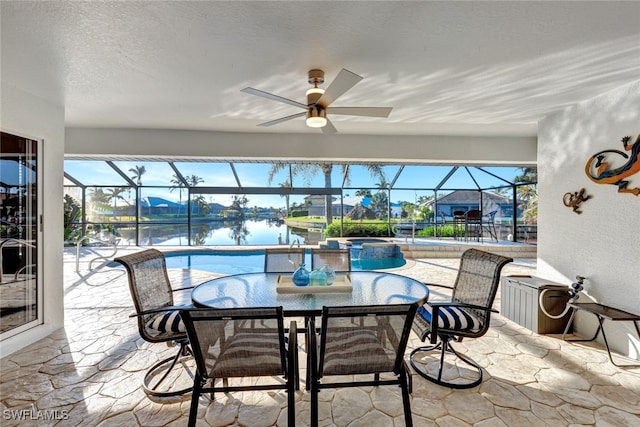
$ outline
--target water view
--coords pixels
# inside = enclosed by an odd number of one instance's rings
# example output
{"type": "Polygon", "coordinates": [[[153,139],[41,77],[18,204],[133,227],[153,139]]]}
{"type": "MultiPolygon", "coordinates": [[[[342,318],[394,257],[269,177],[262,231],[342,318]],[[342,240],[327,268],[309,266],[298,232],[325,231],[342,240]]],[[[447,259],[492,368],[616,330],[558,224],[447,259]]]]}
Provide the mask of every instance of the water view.
{"type": "MultiPolygon", "coordinates": [[[[321,230],[317,229],[308,230],[299,228],[290,227],[280,221],[275,221],[264,220],[226,221],[212,221],[205,223],[196,223],[192,224],[191,242],[189,242],[186,225],[140,225],[140,245],[174,245],[178,246],[185,245],[213,246],[222,245],[289,245],[297,239],[301,244],[315,244],[324,239],[321,230]]],[[[134,239],[132,235],[130,244],[134,244],[134,239]]]]}

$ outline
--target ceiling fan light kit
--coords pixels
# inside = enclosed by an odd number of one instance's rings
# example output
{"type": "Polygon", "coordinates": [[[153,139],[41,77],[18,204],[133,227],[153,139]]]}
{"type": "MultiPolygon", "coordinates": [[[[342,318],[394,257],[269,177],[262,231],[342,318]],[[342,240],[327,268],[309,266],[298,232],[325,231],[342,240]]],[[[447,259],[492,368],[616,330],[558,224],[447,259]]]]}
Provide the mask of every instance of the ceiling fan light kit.
{"type": "Polygon", "coordinates": [[[306,125],[312,128],[321,128],[323,132],[328,134],[337,132],[327,117],[327,111],[331,114],[351,115],[387,118],[393,108],[385,107],[345,107],[329,108],[329,105],[360,81],[362,77],[343,68],[325,91],[317,85],[324,83],[324,70],[314,69],[308,71],[308,82],[314,86],[306,92],[307,103],[305,104],[273,94],[249,87],[242,89],[243,92],[306,109],[306,113],[299,113],[262,123],[257,126],[267,127],[306,115],[306,125]]]}
{"type": "Polygon", "coordinates": [[[307,113],[306,123],[308,127],[315,128],[321,128],[327,125],[326,111],[320,107],[310,107],[307,113]]]}

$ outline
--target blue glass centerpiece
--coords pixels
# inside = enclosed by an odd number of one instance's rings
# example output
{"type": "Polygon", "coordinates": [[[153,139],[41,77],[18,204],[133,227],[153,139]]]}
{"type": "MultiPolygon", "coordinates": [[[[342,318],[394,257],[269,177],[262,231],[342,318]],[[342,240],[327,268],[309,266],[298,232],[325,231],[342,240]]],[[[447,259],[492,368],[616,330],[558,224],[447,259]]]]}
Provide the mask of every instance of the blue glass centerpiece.
{"type": "Polygon", "coordinates": [[[312,286],[326,286],[327,284],[327,276],[323,271],[319,270],[316,269],[311,272],[309,276],[309,285],[312,286]]]}
{"type": "Polygon", "coordinates": [[[336,277],[336,273],[334,269],[329,265],[324,265],[320,270],[326,274],[326,285],[330,285],[334,283],[336,277]]]}
{"type": "Polygon", "coordinates": [[[305,264],[301,263],[297,269],[296,269],[292,275],[292,279],[293,283],[297,286],[307,286],[309,283],[309,272],[306,268],[305,264]]]}

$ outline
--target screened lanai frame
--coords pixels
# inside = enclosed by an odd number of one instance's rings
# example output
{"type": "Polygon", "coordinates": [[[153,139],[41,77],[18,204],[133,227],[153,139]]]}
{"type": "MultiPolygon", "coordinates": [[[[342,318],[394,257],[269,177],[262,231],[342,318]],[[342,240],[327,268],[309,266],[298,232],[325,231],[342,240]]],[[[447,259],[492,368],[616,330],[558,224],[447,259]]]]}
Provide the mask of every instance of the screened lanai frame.
{"type": "MultiPolygon", "coordinates": [[[[508,189],[513,206],[511,218],[507,221],[512,224],[511,240],[517,240],[518,206],[517,188],[523,185],[535,186],[536,182],[515,182],[513,178],[517,171],[530,166],[512,165],[479,166],[459,165],[443,165],[423,163],[399,164],[379,163],[249,160],[187,159],[170,160],[154,158],[115,158],[108,160],[103,158],[68,157],[65,161],[65,194],[72,194],[80,202],[78,207],[82,214],[75,222],[83,235],[91,231],[99,231],[104,226],[120,229],[129,229],[129,241],[140,244],[140,227],[186,227],[188,245],[199,243],[192,235],[192,219],[199,209],[193,201],[206,196],[275,195],[283,197],[323,196],[330,204],[333,199],[340,202],[339,212],[345,213],[343,202],[345,197],[362,190],[383,191],[387,193],[387,200],[391,202],[393,194],[431,194],[433,199],[433,211],[438,212],[438,201],[445,192],[454,192],[458,190],[478,191],[478,204],[482,207],[484,192],[499,189],[508,189]],[[111,196],[121,190],[134,195],[128,208],[133,213],[127,221],[117,221],[116,211],[123,209],[114,197],[113,218],[108,221],[97,221],[87,214],[88,193],[99,189],[110,192],[111,196]],[[174,221],[157,222],[144,217],[141,210],[148,206],[150,213],[152,208],[152,192],[160,189],[176,193],[185,212],[177,212],[185,217],[174,221]],[[370,168],[372,164],[385,172],[384,182],[376,182],[375,177],[370,177],[367,183],[349,178],[349,172],[361,168],[370,168]],[[439,171],[428,185],[418,186],[409,176],[403,180],[409,169],[427,168],[439,171]],[[305,178],[299,170],[311,169],[320,165],[331,165],[331,188],[318,185],[318,177],[322,178],[322,172],[318,170],[314,179],[305,178]],[[164,178],[163,185],[158,185],[157,178],[152,178],[153,170],[147,170],[140,182],[134,169],[144,164],[150,169],[163,168],[157,175],[164,178]],[[277,170],[267,181],[267,176],[249,172],[257,168],[277,170]],[[471,185],[460,186],[454,177],[464,175],[471,185]],[[495,170],[510,170],[511,178],[500,176],[495,170]],[[101,182],[103,174],[100,169],[111,174],[108,183],[101,182]],[[71,166],[72,163],[83,165],[89,174],[71,166]],[[478,176],[489,177],[492,182],[484,185],[478,176]],[[213,179],[218,185],[206,185],[213,179]],[[182,204],[183,193],[186,204],[182,204]],[[191,180],[194,176],[200,180],[191,180]]],[[[388,231],[392,232],[391,206],[387,208],[388,231]]],[[[429,220],[435,224],[438,220],[437,216],[429,220]]],[[[342,226],[344,215],[338,215],[342,226]]]]}

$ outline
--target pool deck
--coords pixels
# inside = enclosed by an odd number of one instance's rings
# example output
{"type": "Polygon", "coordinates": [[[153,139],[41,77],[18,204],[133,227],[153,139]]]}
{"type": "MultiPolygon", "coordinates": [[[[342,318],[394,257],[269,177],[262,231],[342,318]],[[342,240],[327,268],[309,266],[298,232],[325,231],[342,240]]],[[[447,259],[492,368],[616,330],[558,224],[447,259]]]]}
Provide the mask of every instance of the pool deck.
{"type": "MultiPolygon", "coordinates": [[[[0,406],[2,410],[24,410],[35,416],[38,411],[56,411],[65,418],[57,421],[2,418],[2,426],[184,426],[188,417],[190,395],[169,399],[149,398],[140,387],[141,376],[152,363],[175,350],[162,344],[149,344],[139,339],[135,320],[129,317],[133,310],[124,269],[99,264],[92,270],[87,269],[91,258],[110,251],[88,247],[82,253],[79,273],[75,269],[75,249],[64,252],[65,302],[65,328],[0,361],[0,406]]],[[[430,383],[414,374],[411,401],[414,426],[567,426],[571,425],[640,426],[640,368],[618,368],[609,363],[606,350],[598,343],[568,343],[553,335],[537,335],[498,314],[492,317],[490,331],[483,337],[458,343],[457,348],[479,362],[484,367],[485,377],[481,386],[468,390],[455,390],[430,383]]],[[[321,391],[320,396],[320,426],[381,427],[404,426],[400,390],[393,387],[363,387],[321,391]]],[[[218,394],[214,403],[203,397],[198,410],[198,426],[286,426],[286,393],[271,391],[218,394]]],[[[454,258],[413,258],[411,264],[394,272],[423,281],[452,285],[460,259],[454,258]]],[[[174,287],[197,285],[216,274],[172,268],[169,274],[174,287]]],[[[309,394],[304,388],[296,394],[296,421],[299,426],[309,426],[309,394]]],[[[536,259],[517,258],[503,269],[503,275],[536,273],[536,259]]],[[[407,351],[422,343],[412,333],[407,351]]],[[[141,248],[122,248],[118,255],[127,254],[141,248]]],[[[434,289],[431,298],[447,297],[434,289]]],[[[305,353],[300,351],[301,367],[305,366],[305,353]]],[[[494,307],[500,308],[499,293],[494,307]]]]}

